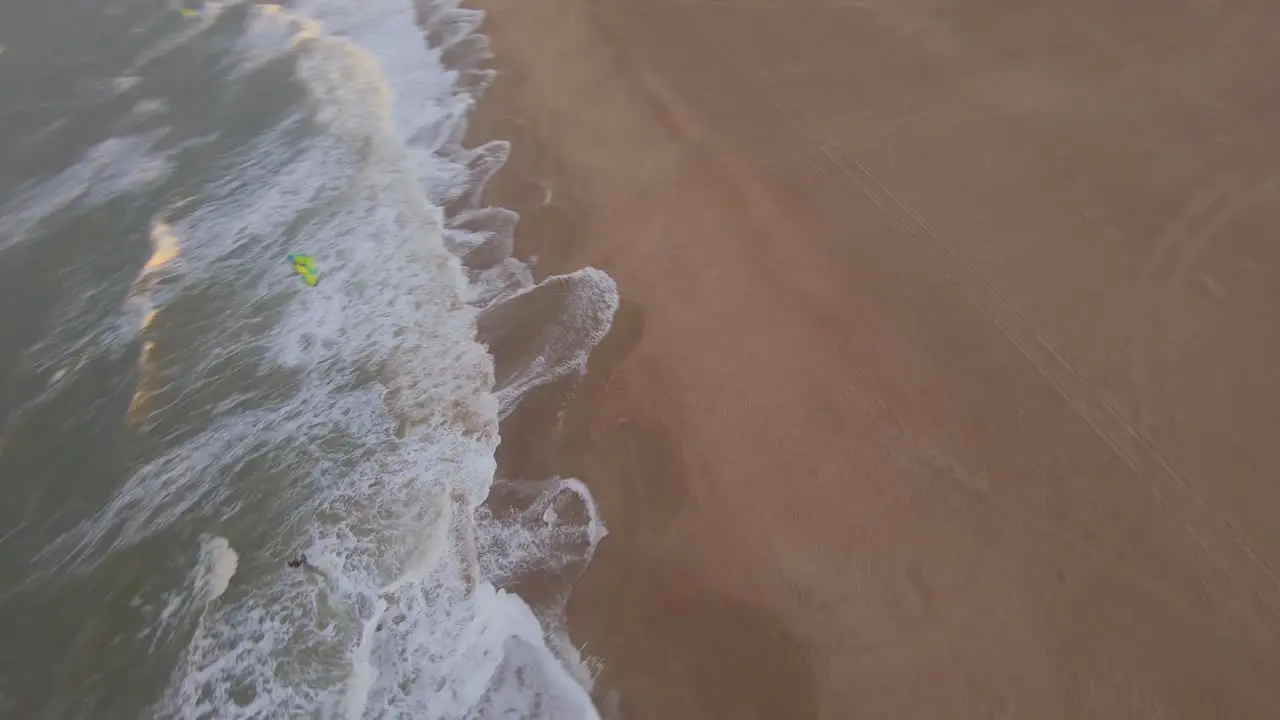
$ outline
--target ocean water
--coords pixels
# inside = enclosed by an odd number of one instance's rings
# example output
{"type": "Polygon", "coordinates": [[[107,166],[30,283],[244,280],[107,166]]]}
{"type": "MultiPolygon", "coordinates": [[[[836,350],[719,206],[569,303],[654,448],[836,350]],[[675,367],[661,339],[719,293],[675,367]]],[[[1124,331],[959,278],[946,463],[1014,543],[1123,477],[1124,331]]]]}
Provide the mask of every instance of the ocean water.
{"type": "Polygon", "coordinates": [[[58,1],[0,8],[0,429],[0,715],[17,718],[591,718],[591,674],[566,634],[554,604],[532,607],[509,589],[531,575],[573,578],[605,533],[585,484],[571,478],[502,478],[495,462],[500,423],[533,389],[574,379],[610,325],[618,300],[612,279],[592,268],[535,282],[533,267],[512,256],[513,212],[483,205],[483,187],[510,151],[503,141],[463,148],[467,118],[492,77],[480,14],[446,0],[303,0],[285,5],[205,3],[195,15],[159,0],[58,1]],[[301,283],[284,258],[298,252],[313,256],[321,278],[314,288],[301,283]],[[519,489],[500,511],[484,503],[496,482],[519,489]],[[285,565],[304,552],[311,568],[285,565]]]}

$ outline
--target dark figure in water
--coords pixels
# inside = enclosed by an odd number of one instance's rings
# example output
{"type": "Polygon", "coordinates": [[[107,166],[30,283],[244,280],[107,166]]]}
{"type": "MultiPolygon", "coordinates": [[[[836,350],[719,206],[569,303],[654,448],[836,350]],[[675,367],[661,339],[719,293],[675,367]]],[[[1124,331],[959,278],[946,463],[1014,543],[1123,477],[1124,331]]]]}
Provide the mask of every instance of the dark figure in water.
{"type": "MultiPolygon", "coordinates": [[[[298,568],[315,572],[327,577],[325,573],[310,563],[306,557],[305,553],[301,553],[296,557],[287,561],[288,567],[297,569],[298,568]]],[[[379,622],[375,629],[380,632],[383,628],[383,623],[379,622]]]]}

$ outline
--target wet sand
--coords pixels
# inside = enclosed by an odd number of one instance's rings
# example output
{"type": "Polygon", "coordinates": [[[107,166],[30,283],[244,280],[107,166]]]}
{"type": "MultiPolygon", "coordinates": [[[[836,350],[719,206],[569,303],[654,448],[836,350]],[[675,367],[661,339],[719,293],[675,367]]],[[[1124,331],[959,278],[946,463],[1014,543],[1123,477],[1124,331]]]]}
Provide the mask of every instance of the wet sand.
{"type": "Polygon", "coordinates": [[[574,639],[604,662],[598,695],[628,718],[1280,718],[1280,413],[1280,292],[1280,104],[1273,73],[1280,47],[1280,7],[1271,3],[835,0],[481,0],[501,73],[471,130],[476,138],[510,138],[515,150],[489,197],[522,213],[517,248],[547,274],[594,264],[616,278],[624,301],[613,331],[557,424],[558,399],[529,404],[504,427],[504,461],[582,477],[591,486],[610,531],[568,607],[574,639]]]}

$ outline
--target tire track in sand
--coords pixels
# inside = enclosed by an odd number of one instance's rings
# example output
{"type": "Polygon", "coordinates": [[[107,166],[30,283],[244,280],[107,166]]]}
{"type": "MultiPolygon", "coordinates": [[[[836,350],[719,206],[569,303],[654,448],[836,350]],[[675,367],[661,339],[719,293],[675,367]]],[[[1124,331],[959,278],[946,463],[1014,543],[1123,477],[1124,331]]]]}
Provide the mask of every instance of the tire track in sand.
{"type": "MultiPolygon", "coordinates": [[[[1273,630],[1280,631],[1280,623],[1266,597],[1280,589],[1280,580],[1244,534],[1210,505],[1182,471],[1106,397],[1088,381],[1044,333],[1020,313],[916,211],[876,177],[871,170],[848,151],[789,98],[774,91],[711,22],[699,13],[691,13],[705,28],[716,49],[730,61],[769,103],[778,109],[818,147],[857,189],[867,196],[913,244],[965,293],[970,302],[995,326],[1108,447],[1149,487],[1160,506],[1184,528],[1198,547],[1223,574],[1247,592],[1255,609],[1273,630]],[[1233,559],[1242,554],[1244,562],[1233,559]]],[[[1191,251],[1181,253],[1174,269],[1190,265],[1200,244],[1192,244],[1191,251]]]]}

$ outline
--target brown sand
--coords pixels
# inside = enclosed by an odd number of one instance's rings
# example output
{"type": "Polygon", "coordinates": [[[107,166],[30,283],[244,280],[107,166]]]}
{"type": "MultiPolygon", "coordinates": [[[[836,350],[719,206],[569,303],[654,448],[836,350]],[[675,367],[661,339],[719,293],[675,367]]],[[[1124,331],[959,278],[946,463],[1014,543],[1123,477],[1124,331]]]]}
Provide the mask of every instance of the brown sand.
{"type": "Polygon", "coordinates": [[[625,306],[569,411],[550,463],[589,482],[611,531],[570,602],[573,636],[604,662],[601,697],[616,689],[626,718],[1280,718],[1280,314],[1280,98],[1274,90],[1280,50],[1280,5],[1266,0],[1078,0],[481,0],[502,75],[484,102],[473,134],[514,140],[514,153],[491,198],[523,213],[517,240],[546,273],[596,265],[617,279],[625,306]]]}

